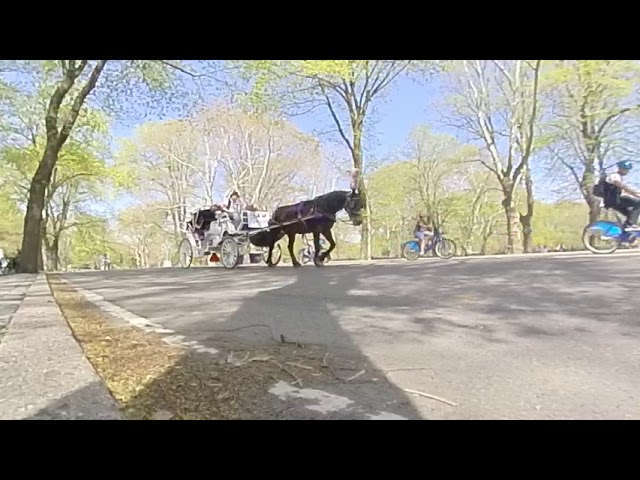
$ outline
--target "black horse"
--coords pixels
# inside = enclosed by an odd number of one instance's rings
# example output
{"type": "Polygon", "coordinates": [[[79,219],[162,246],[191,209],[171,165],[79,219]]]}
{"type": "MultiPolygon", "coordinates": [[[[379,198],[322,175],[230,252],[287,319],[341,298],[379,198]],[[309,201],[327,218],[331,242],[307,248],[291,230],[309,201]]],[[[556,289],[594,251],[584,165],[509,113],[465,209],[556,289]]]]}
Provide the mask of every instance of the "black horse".
{"type": "Polygon", "coordinates": [[[276,209],[269,223],[272,229],[252,235],[249,240],[256,246],[269,247],[267,262],[268,267],[274,266],[271,261],[274,244],[286,235],[288,236],[288,248],[294,268],[302,266],[296,258],[293,248],[296,234],[313,234],[315,250],[314,264],[319,267],[324,265],[324,261],[335,247],[335,242],[331,232],[336,220],[336,214],[341,210],[345,210],[354,226],[360,226],[363,221],[362,215],[363,203],[355,187],[355,183],[353,181],[351,191],[334,191],[296,204],[283,206],[276,209]],[[321,252],[320,241],[320,233],[324,236],[330,245],[326,252],[321,252]]]}

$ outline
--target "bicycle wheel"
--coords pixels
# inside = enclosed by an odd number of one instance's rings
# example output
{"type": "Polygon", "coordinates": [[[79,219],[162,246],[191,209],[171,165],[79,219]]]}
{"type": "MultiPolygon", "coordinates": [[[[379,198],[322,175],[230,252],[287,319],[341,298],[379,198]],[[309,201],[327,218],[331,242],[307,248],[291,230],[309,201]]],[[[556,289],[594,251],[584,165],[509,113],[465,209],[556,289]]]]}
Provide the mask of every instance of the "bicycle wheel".
{"type": "Polygon", "coordinates": [[[582,240],[586,249],[595,254],[609,254],[615,252],[619,247],[621,243],[621,236],[623,232],[622,228],[617,223],[606,221],[597,221],[586,226],[583,231],[582,240]]]}
{"type": "Polygon", "coordinates": [[[402,247],[402,256],[406,259],[410,261],[416,261],[419,257],[420,251],[420,247],[419,242],[413,241],[407,241],[402,247]]]}
{"type": "Polygon", "coordinates": [[[452,240],[441,238],[435,246],[434,249],[434,254],[442,259],[450,259],[455,255],[456,251],[456,244],[452,240]]]}

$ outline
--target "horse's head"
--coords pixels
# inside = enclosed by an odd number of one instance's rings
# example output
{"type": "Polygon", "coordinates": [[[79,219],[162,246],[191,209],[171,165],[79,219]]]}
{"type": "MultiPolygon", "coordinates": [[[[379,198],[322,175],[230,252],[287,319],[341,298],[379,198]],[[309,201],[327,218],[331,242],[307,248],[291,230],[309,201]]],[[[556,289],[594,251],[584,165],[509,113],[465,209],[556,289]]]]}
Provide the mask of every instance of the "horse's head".
{"type": "Polygon", "coordinates": [[[358,190],[358,169],[352,171],[351,176],[351,192],[348,193],[345,201],[344,208],[354,226],[360,226],[363,222],[363,212],[364,204],[358,190]]]}

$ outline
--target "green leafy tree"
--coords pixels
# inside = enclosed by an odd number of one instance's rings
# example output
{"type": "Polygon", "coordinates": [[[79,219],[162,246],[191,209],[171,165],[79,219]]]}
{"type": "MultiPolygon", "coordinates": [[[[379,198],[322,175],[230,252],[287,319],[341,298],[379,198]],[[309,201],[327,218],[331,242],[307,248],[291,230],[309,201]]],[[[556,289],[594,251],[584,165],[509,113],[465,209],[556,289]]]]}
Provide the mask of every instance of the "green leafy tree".
{"type": "Polygon", "coordinates": [[[387,251],[396,255],[399,255],[399,246],[410,232],[415,215],[417,199],[415,193],[412,178],[414,174],[414,166],[409,162],[404,161],[382,166],[371,173],[368,182],[371,211],[375,212],[371,220],[374,237],[382,237],[382,252],[387,251]]]}
{"type": "MultiPolygon", "coordinates": [[[[251,103],[273,108],[284,107],[286,114],[309,112],[321,106],[329,116],[340,138],[349,150],[352,166],[363,174],[367,171],[364,159],[365,148],[364,143],[367,125],[376,102],[388,92],[394,81],[414,68],[430,68],[432,64],[405,60],[313,60],[281,61],[234,61],[243,78],[249,81],[252,87],[249,97],[251,103]]],[[[371,230],[370,211],[362,228],[361,256],[371,257],[368,238],[371,230]]],[[[358,187],[364,202],[368,207],[366,185],[361,174],[358,187]]]]}
{"type": "Polygon", "coordinates": [[[18,204],[4,185],[0,185],[0,247],[7,253],[18,249],[20,245],[21,224],[22,214],[18,206],[18,204]]]}
{"type": "Polygon", "coordinates": [[[3,123],[9,126],[2,129],[5,135],[27,135],[24,130],[16,132],[16,127],[22,123],[23,113],[33,113],[31,106],[39,113],[40,122],[34,124],[30,115],[27,123],[32,127],[41,127],[45,141],[41,157],[31,180],[23,231],[21,267],[22,272],[35,273],[39,265],[43,212],[45,208],[46,196],[61,150],[70,137],[87,101],[102,79],[105,89],[97,98],[107,109],[122,105],[129,108],[136,105],[139,96],[132,95],[133,87],[143,85],[147,92],[155,93],[165,90],[171,83],[172,77],[178,70],[173,63],[166,61],[57,60],[53,61],[4,61],[0,67],[0,73],[9,74],[2,79],[3,91],[10,90],[13,95],[3,94],[9,105],[1,108],[11,113],[11,120],[3,123]],[[26,103],[23,98],[35,96],[42,102],[26,103]]]}
{"type": "Polygon", "coordinates": [[[534,207],[532,181],[528,171],[533,152],[536,124],[539,114],[539,102],[538,98],[541,61],[481,61],[455,61],[449,77],[454,95],[449,98],[450,113],[448,124],[464,131],[482,146],[484,154],[477,159],[498,181],[503,192],[502,204],[506,218],[508,247],[509,252],[515,252],[518,223],[523,226],[523,245],[525,252],[531,249],[531,225],[534,207]],[[527,194],[526,211],[518,215],[516,204],[516,192],[524,180],[527,194]]]}
{"type": "MultiPolygon", "coordinates": [[[[638,114],[640,107],[637,91],[639,85],[640,65],[637,61],[609,60],[565,60],[553,62],[542,77],[542,97],[546,105],[548,121],[545,125],[545,140],[551,168],[565,171],[589,208],[589,221],[597,220],[600,209],[600,199],[592,195],[592,187],[596,181],[596,176],[607,164],[627,155],[636,155],[634,141],[640,125],[638,114]]],[[[561,187],[567,190],[566,175],[558,179],[561,187]]]]}

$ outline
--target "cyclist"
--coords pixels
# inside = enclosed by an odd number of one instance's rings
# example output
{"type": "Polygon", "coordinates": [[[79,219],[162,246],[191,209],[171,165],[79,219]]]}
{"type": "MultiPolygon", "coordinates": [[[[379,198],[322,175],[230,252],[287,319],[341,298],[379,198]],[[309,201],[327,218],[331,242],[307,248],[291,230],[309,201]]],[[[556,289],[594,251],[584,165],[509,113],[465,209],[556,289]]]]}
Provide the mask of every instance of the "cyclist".
{"type": "Polygon", "coordinates": [[[414,237],[419,239],[420,245],[420,254],[423,255],[427,244],[431,239],[433,235],[433,228],[430,226],[431,222],[424,219],[423,215],[419,215],[414,230],[414,237]]]}
{"type": "Polygon", "coordinates": [[[621,161],[617,163],[618,171],[606,176],[605,180],[606,184],[604,199],[605,207],[614,209],[624,215],[626,219],[624,226],[626,230],[640,230],[637,224],[640,216],[640,192],[624,183],[622,179],[627,175],[632,168],[632,163],[629,161],[621,161]]]}

